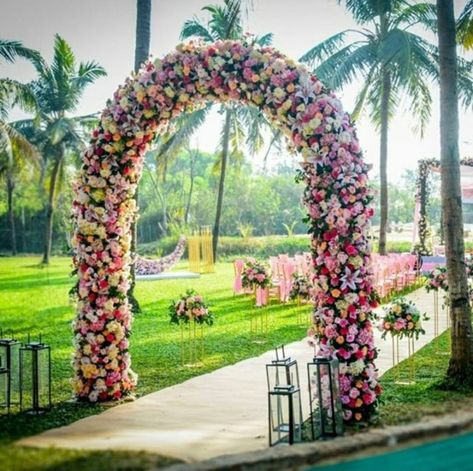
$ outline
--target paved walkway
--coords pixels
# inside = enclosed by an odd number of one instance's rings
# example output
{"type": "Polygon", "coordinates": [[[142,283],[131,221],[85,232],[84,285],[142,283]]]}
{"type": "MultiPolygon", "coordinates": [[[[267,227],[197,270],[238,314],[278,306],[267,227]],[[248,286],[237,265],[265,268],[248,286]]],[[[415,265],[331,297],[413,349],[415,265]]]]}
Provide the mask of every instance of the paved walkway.
{"type": "MultiPolygon", "coordinates": [[[[47,431],[39,435],[20,440],[19,445],[45,447],[49,446],[79,449],[100,449],[143,450],[191,462],[212,458],[217,456],[258,450],[268,447],[267,428],[267,393],[265,366],[273,357],[273,351],[264,354],[189,380],[185,382],[142,397],[135,401],[114,407],[98,415],[88,417],[67,426],[47,431]]],[[[286,347],[286,352],[299,362],[304,416],[308,417],[308,397],[305,364],[312,360],[312,350],[305,340],[292,343],[286,347]]],[[[433,340],[433,296],[422,289],[408,295],[421,310],[427,312],[431,319],[423,324],[427,332],[415,345],[416,350],[433,340]]],[[[377,346],[381,350],[376,364],[382,374],[392,366],[392,343],[390,339],[383,341],[376,329],[377,346]]],[[[401,359],[407,358],[407,342],[401,342],[401,359]]],[[[440,314],[440,331],[446,330],[446,315],[440,314]]]]}

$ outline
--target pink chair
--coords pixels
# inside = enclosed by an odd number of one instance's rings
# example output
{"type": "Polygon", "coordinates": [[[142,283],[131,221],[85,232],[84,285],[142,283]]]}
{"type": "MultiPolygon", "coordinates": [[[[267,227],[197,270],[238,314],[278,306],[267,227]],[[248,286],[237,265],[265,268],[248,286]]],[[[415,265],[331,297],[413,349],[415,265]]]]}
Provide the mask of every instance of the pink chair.
{"type": "Polygon", "coordinates": [[[243,292],[242,279],[242,275],[245,263],[243,259],[238,259],[233,262],[234,268],[234,278],[233,289],[234,295],[240,294],[243,292]]]}
{"type": "Polygon", "coordinates": [[[281,283],[280,298],[282,302],[288,302],[290,292],[292,288],[292,279],[293,275],[296,271],[296,266],[293,260],[289,260],[281,265],[283,276],[282,282],[281,283]]]}

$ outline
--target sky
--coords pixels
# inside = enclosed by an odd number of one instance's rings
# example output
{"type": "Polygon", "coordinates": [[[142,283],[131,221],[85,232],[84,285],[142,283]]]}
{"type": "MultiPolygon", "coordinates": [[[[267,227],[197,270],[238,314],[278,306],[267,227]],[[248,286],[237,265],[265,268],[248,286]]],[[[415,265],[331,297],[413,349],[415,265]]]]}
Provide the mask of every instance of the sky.
{"type": "MultiPolygon", "coordinates": [[[[0,36],[4,39],[21,40],[26,46],[39,50],[48,61],[52,55],[54,34],[58,33],[68,41],[80,61],[95,60],[107,70],[108,76],[100,79],[86,91],[77,112],[83,114],[96,112],[102,109],[117,87],[131,72],[134,61],[136,0],[0,0],[0,36]]],[[[253,0],[253,9],[246,23],[246,30],[255,34],[274,33],[273,45],[288,56],[297,59],[315,44],[344,29],[356,27],[349,14],[334,0],[253,0]]],[[[415,120],[402,108],[392,121],[389,136],[388,174],[391,181],[397,181],[406,169],[415,169],[419,158],[439,157],[439,135],[438,88],[432,88],[434,99],[432,117],[423,139],[414,133],[415,120]]],[[[204,5],[220,0],[152,0],[151,53],[156,58],[164,55],[176,46],[183,23],[194,16],[206,18],[201,9],[204,5]]],[[[361,117],[357,124],[359,136],[366,160],[373,165],[372,175],[377,174],[379,151],[379,136],[367,117],[361,117]]],[[[217,149],[221,117],[214,111],[203,127],[197,133],[193,141],[203,150],[211,152],[217,149]]],[[[460,144],[461,157],[473,156],[473,109],[461,111],[460,144]]],[[[0,77],[8,76],[21,81],[28,81],[34,77],[34,69],[25,61],[20,60],[11,65],[0,64],[0,77]]],[[[338,94],[348,112],[352,109],[355,96],[361,82],[357,82],[338,94]]],[[[455,0],[455,7],[458,13],[465,4],[465,0],[455,0]]],[[[254,160],[256,169],[261,168],[261,155],[254,160]]],[[[10,119],[22,118],[21,112],[12,112],[10,119]]],[[[272,156],[273,162],[282,157],[272,156]]]]}

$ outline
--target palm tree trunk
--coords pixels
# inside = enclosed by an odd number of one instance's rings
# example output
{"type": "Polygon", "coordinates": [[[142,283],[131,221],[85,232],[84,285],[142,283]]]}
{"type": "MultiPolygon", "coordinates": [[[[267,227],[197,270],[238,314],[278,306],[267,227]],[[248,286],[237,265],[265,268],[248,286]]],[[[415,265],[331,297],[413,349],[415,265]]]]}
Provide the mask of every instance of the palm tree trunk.
{"type": "Polygon", "coordinates": [[[53,233],[53,221],[55,205],[55,198],[57,182],[60,167],[64,156],[63,149],[61,149],[61,155],[56,158],[54,165],[51,177],[46,214],[45,240],[44,247],[43,257],[42,262],[44,264],[49,264],[51,254],[51,250],[53,233]]]}
{"type": "Polygon", "coordinates": [[[135,56],[134,69],[136,73],[142,64],[149,58],[150,36],[151,14],[151,0],[137,0],[137,16],[136,27],[135,50],[135,56]]]}
{"type": "MultiPolygon", "coordinates": [[[[139,69],[141,64],[147,60],[149,56],[150,38],[151,8],[151,0],[137,0],[137,13],[136,26],[135,49],[135,54],[134,69],[136,73],[139,69]]],[[[135,286],[135,267],[133,262],[130,269],[131,282],[128,294],[128,299],[132,307],[132,311],[136,313],[141,311],[140,306],[134,294],[135,286]]],[[[131,235],[131,241],[130,248],[133,258],[137,251],[137,213],[130,227],[131,235]]],[[[138,209],[138,188],[134,197],[138,209]]]]}
{"type": "Polygon", "coordinates": [[[212,245],[214,262],[217,258],[217,250],[220,228],[220,224],[223,201],[226,170],[229,151],[229,143],[231,119],[231,109],[226,110],[224,129],[221,163],[219,185],[218,189],[217,204],[215,219],[212,237],[212,245]]]}
{"type": "Polygon", "coordinates": [[[381,101],[381,115],[380,138],[380,219],[379,242],[379,254],[384,255],[386,254],[386,238],[388,218],[388,195],[387,172],[388,142],[389,112],[389,102],[391,90],[391,78],[389,72],[385,70],[383,72],[383,85],[381,101]]]}
{"type": "Polygon", "coordinates": [[[8,218],[10,227],[11,247],[11,252],[13,256],[17,254],[16,232],[13,203],[13,194],[15,185],[13,179],[11,172],[7,170],[7,198],[8,218]]]}
{"type": "Polygon", "coordinates": [[[458,386],[463,385],[473,386],[473,337],[467,278],[464,260],[464,247],[463,218],[460,179],[459,151],[458,147],[459,131],[457,79],[456,33],[453,0],[437,0],[437,16],[439,47],[440,85],[440,133],[441,155],[441,187],[442,207],[445,236],[450,309],[452,321],[451,337],[452,341],[452,350],[447,375],[448,383],[458,386]]]}
{"type": "Polygon", "coordinates": [[[190,166],[190,185],[184,219],[185,225],[187,225],[189,221],[190,208],[191,206],[193,192],[195,167],[196,151],[191,151],[190,166]]]}
{"type": "Polygon", "coordinates": [[[21,234],[22,248],[22,252],[25,253],[27,252],[26,235],[25,209],[23,205],[21,208],[21,234]]]}

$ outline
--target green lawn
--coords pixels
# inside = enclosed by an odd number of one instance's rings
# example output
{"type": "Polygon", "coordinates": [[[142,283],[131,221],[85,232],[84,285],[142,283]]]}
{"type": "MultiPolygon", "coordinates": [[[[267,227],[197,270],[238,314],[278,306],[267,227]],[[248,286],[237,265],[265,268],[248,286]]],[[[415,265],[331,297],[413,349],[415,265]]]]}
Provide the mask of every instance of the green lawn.
{"type": "MultiPolygon", "coordinates": [[[[253,307],[254,300],[243,296],[234,297],[232,292],[233,272],[232,263],[218,264],[215,272],[197,279],[137,282],[136,294],[144,312],[135,317],[131,342],[133,368],[139,375],[138,396],[187,380],[186,379],[262,353],[282,343],[287,343],[305,337],[307,325],[299,326],[297,320],[297,309],[306,314],[311,308],[304,306],[297,308],[293,305],[274,304],[268,308],[270,322],[268,335],[255,342],[255,334],[250,332],[250,318],[261,311],[253,307]],[[180,366],[180,328],[169,324],[167,309],[170,301],[188,288],[193,288],[205,296],[214,311],[216,323],[205,330],[205,356],[201,368],[188,368],[180,366]]],[[[97,462],[97,455],[84,452],[28,450],[9,447],[11,442],[21,437],[66,424],[88,415],[100,412],[101,408],[74,404],[66,401],[71,399],[71,388],[69,382],[72,373],[70,362],[73,350],[71,327],[74,311],[67,294],[73,282],[70,276],[70,258],[54,258],[49,267],[40,268],[36,257],[0,258],[0,327],[13,330],[23,342],[29,334],[36,336],[42,333],[44,341],[52,347],[54,410],[38,418],[15,412],[7,418],[0,417],[0,457],[1,469],[57,469],[67,464],[67,469],[82,469],[86,464],[97,462]]],[[[138,469],[135,460],[144,459],[155,463],[157,458],[127,455],[116,462],[130,463],[130,469],[138,469]]],[[[103,459],[107,460],[111,453],[105,453],[103,459]]],[[[159,463],[168,464],[168,459],[159,463]]]]}
{"type": "MultiPolygon", "coordinates": [[[[250,317],[261,311],[253,307],[253,300],[244,296],[234,297],[232,293],[233,267],[229,262],[217,265],[215,274],[204,275],[200,279],[138,282],[137,295],[144,311],[134,320],[131,347],[133,367],[139,376],[138,396],[184,381],[189,378],[262,353],[277,345],[304,338],[307,326],[299,326],[297,320],[297,308],[293,305],[274,304],[267,308],[270,318],[269,334],[255,342],[255,334],[250,332],[250,317]],[[216,318],[215,326],[206,328],[205,357],[201,368],[188,368],[180,366],[180,328],[169,324],[167,309],[170,300],[191,287],[202,293],[211,304],[216,318]]],[[[50,413],[37,417],[22,414],[15,410],[9,417],[0,415],[0,470],[54,470],[149,469],[169,464],[171,460],[153,455],[131,453],[28,449],[11,446],[12,442],[22,437],[63,425],[103,410],[100,406],[77,405],[71,401],[71,388],[69,382],[72,373],[70,362],[73,349],[71,327],[74,311],[67,294],[73,280],[69,277],[70,260],[66,258],[54,258],[49,268],[38,267],[39,257],[0,258],[0,327],[15,330],[20,340],[25,340],[28,333],[36,337],[41,332],[45,341],[51,345],[53,362],[53,394],[54,408],[50,413]]],[[[429,344],[415,355],[417,368],[416,384],[410,386],[395,384],[397,376],[392,369],[381,379],[384,391],[380,413],[380,421],[382,425],[418,421],[423,415],[449,412],[473,403],[473,394],[468,391],[445,391],[438,387],[448,365],[448,344],[447,333],[439,338],[439,347],[429,344]]],[[[399,367],[401,380],[408,370],[404,361],[399,367]]],[[[304,318],[309,308],[303,305],[300,310],[304,318]]]]}

